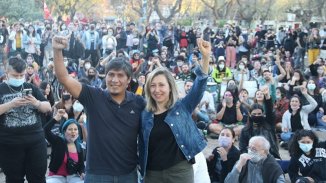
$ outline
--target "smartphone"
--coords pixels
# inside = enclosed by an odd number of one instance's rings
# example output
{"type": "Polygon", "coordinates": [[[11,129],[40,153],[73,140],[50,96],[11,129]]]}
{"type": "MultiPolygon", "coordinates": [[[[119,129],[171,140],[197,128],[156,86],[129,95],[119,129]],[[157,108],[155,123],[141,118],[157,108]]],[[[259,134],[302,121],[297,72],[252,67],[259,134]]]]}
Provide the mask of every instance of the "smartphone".
{"type": "Polygon", "coordinates": [[[24,97],[30,95],[32,95],[32,89],[28,88],[30,89],[24,89],[22,92],[22,96],[24,97]]]}

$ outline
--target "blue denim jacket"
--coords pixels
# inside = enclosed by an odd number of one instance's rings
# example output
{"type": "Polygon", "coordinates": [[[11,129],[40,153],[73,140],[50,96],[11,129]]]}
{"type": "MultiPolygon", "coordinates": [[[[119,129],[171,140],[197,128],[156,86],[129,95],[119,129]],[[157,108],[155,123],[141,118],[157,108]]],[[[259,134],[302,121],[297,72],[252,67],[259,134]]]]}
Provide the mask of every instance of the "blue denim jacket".
{"type": "MultiPolygon", "coordinates": [[[[195,123],[192,119],[191,115],[193,111],[197,106],[201,100],[204,92],[206,88],[207,80],[208,76],[203,73],[199,67],[195,71],[197,76],[194,82],[193,86],[187,95],[182,99],[177,101],[173,107],[169,109],[166,117],[164,121],[169,125],[173,133],[177,143],[185,157],[189,162],[197,154],[203,150],[207,144],[203,136],[199,131],[195,123]]],[[[141,116],[141,129],[139,141],[139,156],[140,172],[144,178],[146,169],[148,156],[149,137],[154,124],[154,113],[144,110],[141,116]]]]}

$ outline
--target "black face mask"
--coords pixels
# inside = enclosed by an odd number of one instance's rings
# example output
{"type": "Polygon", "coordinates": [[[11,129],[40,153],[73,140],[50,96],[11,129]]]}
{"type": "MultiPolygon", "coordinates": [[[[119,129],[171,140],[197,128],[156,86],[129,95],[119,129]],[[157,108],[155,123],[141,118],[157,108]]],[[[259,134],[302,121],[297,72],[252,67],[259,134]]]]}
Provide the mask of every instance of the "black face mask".
{"type": "Polygon", "coordinates": [[[95,77],[95,75],[88,75],[89,80],[90,79],[94,79],[95,77]]]}
{"type": "Polygon", "coordinates": [[[71,97],[71,95],[67,94],[63,94],[62,97],[62,99],[66,101],[70,99],[71,97]]]}
{"type": "Polygon", "coordinates": [[[265,120],[264,116],[251,116],[250,118],[250,122],[251,122],[255,125],[260,126],[263,122],[265,120]]]}
{"type": "Polygon", "coordinates": [[[47,30],[51,30],[51,27],[46,27],[47,30]]]}

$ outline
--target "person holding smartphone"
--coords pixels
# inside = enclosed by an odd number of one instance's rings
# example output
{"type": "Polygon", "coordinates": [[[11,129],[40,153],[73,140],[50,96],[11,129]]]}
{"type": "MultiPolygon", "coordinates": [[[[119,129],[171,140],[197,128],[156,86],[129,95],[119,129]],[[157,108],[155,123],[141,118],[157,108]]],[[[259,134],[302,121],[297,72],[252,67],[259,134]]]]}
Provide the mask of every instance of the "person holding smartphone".
{"type": "Polygon", "coordinates": [[[41,114],[51,111],[51,106],[39,89],[29,83],[25,82],[26,67],[27,67],[25,60],[15,57],[9,59],[6,69],[7,81],[0,84],[0,162],[7,182],[24,182],[24,178],[25,176],[28,182],[39,183],[44,183],[47,164],[47,152],[45,139],[42,125],[41,114]],[[27,94],[23,97],[23,91],[27,94]],[[26,93],[28,88],[30,92],[26,93]]]}

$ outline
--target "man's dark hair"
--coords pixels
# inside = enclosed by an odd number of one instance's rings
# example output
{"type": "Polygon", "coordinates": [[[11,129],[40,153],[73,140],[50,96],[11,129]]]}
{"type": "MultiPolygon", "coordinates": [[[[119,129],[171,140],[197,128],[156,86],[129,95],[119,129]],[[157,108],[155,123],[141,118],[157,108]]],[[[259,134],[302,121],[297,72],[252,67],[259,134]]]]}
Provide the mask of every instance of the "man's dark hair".
{"type": "Polygon", "coordinates": [[[10,57],[7,65],[7,69],[12,69],[19,73],[21,73],[26,69],[27,65],[25,61],[24,60],[17,57],[11,57],[11,59],[10,57]]]}
{"type": "Polygon", "coordinates": [[[112,60],[107,64],[106,64],[105,68],[105,72],[106,74],[111,70],[121,70],[125,72],[128,78],[130,78],[132,75],[132,67],[129,61],[124,57],[116,57],[116,58],[112,60]]]}

